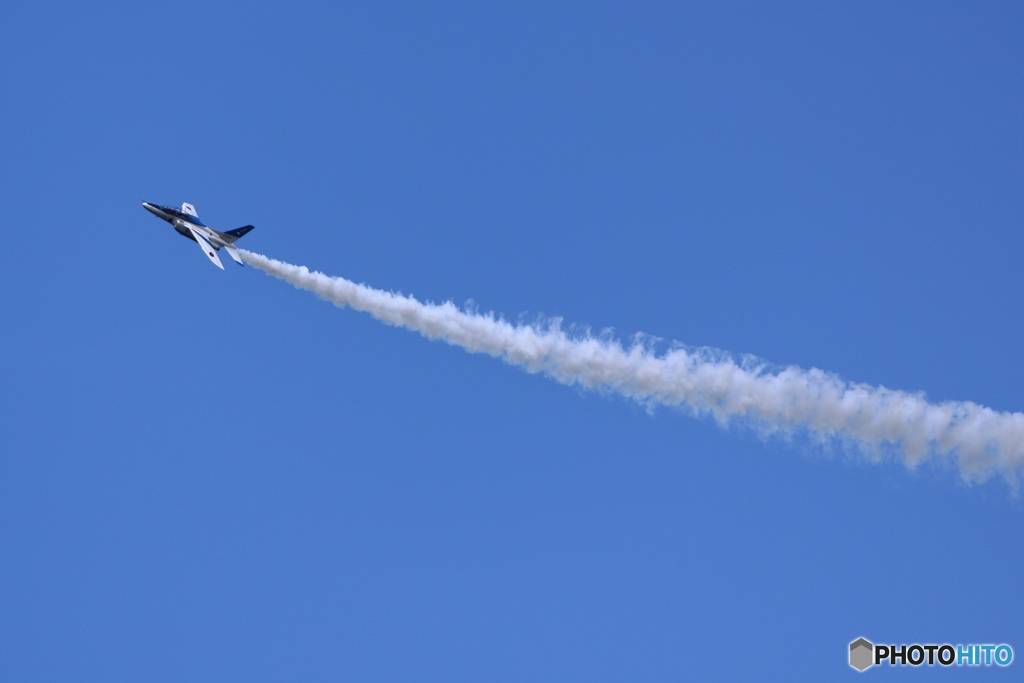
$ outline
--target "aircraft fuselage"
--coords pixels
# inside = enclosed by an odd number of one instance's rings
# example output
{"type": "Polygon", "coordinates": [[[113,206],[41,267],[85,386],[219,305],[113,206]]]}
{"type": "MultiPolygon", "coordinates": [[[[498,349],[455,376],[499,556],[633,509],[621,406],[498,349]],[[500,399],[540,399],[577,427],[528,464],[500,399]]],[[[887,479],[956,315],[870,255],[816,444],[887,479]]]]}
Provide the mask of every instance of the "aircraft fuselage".
{"type": "Polygon", "coordinates": [[[196,227],[207,227],[196,217],[189,216],[175,207],[154,205],[144,201],[143,205],[146,209],[155,215],[171,224],[179,234],[193,241],[196,241],[186,224],[190,224],[196,227]]]}

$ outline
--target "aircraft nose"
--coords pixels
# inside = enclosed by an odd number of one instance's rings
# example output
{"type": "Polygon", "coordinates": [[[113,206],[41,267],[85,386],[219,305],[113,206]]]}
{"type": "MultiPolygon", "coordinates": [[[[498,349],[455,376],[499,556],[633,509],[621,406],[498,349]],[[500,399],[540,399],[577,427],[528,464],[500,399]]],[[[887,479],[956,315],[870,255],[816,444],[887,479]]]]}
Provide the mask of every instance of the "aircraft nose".
{"type": "Polygon", "coordinates": [[[142,204],[144,208],[155,214],[157,211],[156,207],[152,204],[147,202],[143,202],[142,204]]]}

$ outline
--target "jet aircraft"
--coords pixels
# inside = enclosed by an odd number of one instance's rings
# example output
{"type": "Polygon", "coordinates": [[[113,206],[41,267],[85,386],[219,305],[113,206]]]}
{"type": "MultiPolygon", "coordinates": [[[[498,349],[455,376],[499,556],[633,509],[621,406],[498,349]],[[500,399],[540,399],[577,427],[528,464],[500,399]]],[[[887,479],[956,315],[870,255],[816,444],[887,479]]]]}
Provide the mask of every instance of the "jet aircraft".
{"type": "Polygon", "coordinates": [[[180,208],[159,205],[143,202],[143,207],[155,215],[171,224],[178,233],[198,243],[212,263],[223,270],[224,268],[216,252],[224,248],[234,261],[240,265],[244,265],[241,257],[234,243],[255,227],[249,225],[226,232],[221,232],[208,227],[201,222],[193,205],[184,202],[180,208]]]}

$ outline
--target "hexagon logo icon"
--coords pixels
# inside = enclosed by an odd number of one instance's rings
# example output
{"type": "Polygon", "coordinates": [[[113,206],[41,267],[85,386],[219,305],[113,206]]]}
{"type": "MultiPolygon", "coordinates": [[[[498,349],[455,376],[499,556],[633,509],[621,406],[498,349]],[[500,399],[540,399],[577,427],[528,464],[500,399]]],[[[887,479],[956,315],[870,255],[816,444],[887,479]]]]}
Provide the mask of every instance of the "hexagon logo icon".
{"type": "Polygon", "coordinates": [[[873,644],[862,637],[851,643],[849,647],[849,665],[859,671],[863,671],[873,665],[873,644]]]}

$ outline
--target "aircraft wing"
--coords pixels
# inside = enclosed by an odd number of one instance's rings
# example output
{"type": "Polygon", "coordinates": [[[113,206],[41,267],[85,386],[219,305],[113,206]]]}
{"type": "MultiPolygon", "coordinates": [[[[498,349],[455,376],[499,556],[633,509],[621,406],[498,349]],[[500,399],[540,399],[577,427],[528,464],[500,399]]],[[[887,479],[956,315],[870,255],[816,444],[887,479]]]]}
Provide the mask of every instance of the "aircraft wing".
{"type": "Polygon", "coordinates": [[[214,248],[210,244],[204,236],[197,231],[189,227],[191,233],[204,252],[212,262],[216,266],[223,270],[224,268],[214,248]]]}

